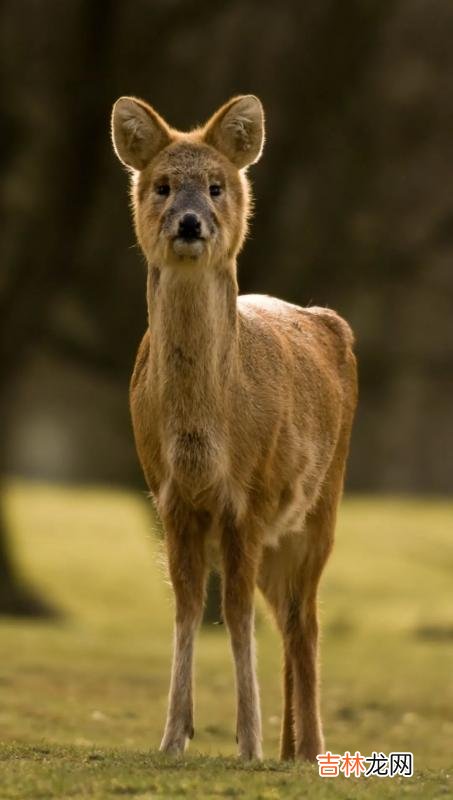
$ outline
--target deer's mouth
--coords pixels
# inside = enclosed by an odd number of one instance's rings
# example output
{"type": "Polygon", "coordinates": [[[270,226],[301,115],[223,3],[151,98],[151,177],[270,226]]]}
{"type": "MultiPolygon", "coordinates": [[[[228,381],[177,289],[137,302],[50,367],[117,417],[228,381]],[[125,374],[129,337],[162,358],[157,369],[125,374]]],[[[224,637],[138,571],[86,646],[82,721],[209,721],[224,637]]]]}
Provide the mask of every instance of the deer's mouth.
{"type": "Polygon", "coordinates": [[[173,251],[181,258],[188,258],[195,259],[200,257],[203,252],[205,245],[205,238],[200,236],[188,238],[187,237],[175,236],[172,241],[173,251]]]}

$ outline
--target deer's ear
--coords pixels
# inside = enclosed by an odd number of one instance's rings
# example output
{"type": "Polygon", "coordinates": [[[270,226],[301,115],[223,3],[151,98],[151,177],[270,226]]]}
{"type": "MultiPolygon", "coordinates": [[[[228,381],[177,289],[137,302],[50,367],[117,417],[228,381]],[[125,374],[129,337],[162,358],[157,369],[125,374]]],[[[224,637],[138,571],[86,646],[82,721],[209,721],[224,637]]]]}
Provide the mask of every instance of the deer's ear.
{"type": "Polygon", "coordinates": [[[127,166],[137,170],[142,170],[162,148],[166,146],[171,140],[169,128],[161,117],[144,101],[130,97],[120,97],[113,106],[111,128],[112,126],[112,138],[115,151],[119,159],[127,166]]]}
{"type": "Polygon", "coordinates": [[[260,157],[264,142],[264,114],[262,105],[259,99],[253,95],[244,95],[231,100],[217,111],[205,126],[204,135],[204,140],[224,154],[240,169],[256,162],[260,157]]]}

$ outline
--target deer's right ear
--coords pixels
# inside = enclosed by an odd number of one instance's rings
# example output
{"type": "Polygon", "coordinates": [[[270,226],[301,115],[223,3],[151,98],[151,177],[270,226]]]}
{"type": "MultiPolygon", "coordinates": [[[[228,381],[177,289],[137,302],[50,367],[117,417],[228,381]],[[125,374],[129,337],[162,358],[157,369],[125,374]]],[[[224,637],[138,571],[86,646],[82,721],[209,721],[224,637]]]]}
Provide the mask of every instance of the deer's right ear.
{"type": "Polygon", "coordinates": [[[130,97],[120,97],[113,106],[112,117],[112,138],[115,151],[119,159],[127,166],[136,170],[143,170],[156,154],[171,141],[170,130],[162,118],[144,101],[130,97]]]}

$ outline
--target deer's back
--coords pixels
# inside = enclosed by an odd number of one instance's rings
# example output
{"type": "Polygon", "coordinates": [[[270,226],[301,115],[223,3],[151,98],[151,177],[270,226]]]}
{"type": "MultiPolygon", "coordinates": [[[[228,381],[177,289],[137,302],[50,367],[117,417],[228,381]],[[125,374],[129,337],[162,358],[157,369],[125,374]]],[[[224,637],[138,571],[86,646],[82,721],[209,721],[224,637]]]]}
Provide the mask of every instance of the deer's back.
{"type": "Polygon", "coordinates": [[[250,393],[256,412],[261,408],[268,415],[268,426],[274,422],[291,422],[297,432],[315,438],[320,446],[334,437],[346,407],[355,402],[356,386],[355,358],[352,351],[353,337],[348,324],[332,310],[318,307],[303,308],[264,295],[246,295],[239,298],[240,342],[242,389],[250,393]]]}

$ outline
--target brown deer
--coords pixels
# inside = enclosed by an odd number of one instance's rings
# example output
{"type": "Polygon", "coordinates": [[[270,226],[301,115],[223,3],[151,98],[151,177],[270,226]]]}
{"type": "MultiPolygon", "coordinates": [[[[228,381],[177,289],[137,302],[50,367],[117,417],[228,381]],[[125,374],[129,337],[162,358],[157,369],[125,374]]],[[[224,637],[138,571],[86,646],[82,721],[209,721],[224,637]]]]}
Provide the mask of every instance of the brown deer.
{"type": "Polygon", "coordinates": [[[146,102],[125,96],[115,103],[112,120],[113,141],[118,158],[131,170],[133,210],[137,237],[148,263],[148,328],[140,346],[131,385],[131,411],[138,455],[164,526],[170,576],[175,594],[175,637],[168,712],[161,750],[179,755],[193,735],[192,671],[194,638],[202,613],[207,572],[213,564],[222,570],[223,612],[230,633],[237,685],[237,740],[241,757],[261,758],[261,720],[254,651],[254,589],[257,584],[273,611],[284,642],[284,706],[280,757],[314,760],[324,747],[319,707],[317,594],[320,576],[332,548],[337,505],[340,497],[356,398],[356,371],[350,327],[334,312],[325,308],[303,308],[264,295],[238,296],[236,258],[245,238],[251,202],[246,168],[260,157],[265,136],[262,103],[252,95],[232,98],[202,127],[185,134],[170,127],[146,102]]]}

